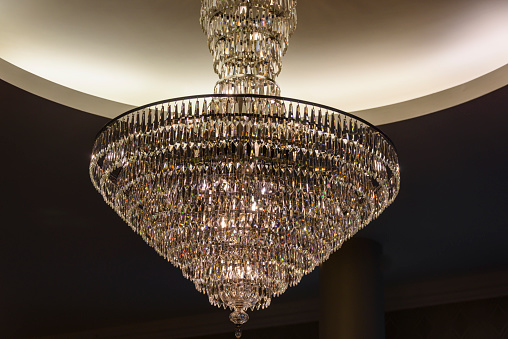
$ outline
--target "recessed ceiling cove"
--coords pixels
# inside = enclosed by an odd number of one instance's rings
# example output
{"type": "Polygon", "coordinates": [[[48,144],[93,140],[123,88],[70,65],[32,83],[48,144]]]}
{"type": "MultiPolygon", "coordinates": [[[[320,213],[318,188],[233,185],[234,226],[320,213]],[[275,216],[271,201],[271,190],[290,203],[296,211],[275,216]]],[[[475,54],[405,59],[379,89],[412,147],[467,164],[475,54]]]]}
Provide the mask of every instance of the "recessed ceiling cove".
{"type": "MultiPolygon", "coordinates": [[[[377,124],[400,120],[452,106],[484,94],[508,84],[508,43],[508,2],[504,0],[433,0],[423,1],[389,0],[384,1],[370,0],[341,1],[331,0],[299,0],[298,5],[298,26],[283,62],[284,67],[278,80],[283,96],[318,102],[358,114],[377,124]],[[447,100],[443,100],[441,93],[448,93],[447,100]]],[[[199,24],[200,1],[128,0],[30,0],[18,1],[0,0],[0,77],[15,85],[52,100],[96,114],[112,117],[131,107],[164,99],[200,93],[212,93],[217,77],[212,70],[212,59],[199,24]]]]}

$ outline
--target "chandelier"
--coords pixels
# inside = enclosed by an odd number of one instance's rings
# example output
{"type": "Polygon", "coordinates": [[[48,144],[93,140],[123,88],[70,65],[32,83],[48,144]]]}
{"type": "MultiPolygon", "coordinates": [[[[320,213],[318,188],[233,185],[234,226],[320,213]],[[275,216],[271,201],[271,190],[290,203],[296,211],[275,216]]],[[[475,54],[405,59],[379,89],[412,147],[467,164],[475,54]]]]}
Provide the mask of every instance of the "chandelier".
{"type": "Polygon", "coordinates": [[[237,325],[236,336],[241,337],[240,325],[248,320],[247,310],[268,307],[273,296],[278,296],[325,260],[349,238],[380,214],[395,198],[398,192],[400,176],[397,156],[393,144],[382,132],[367,122],[337,109],[304,101],[280,97],[280,89],[274,80],[281,70],[281,61],[296,26],[296,0],[202,0],[200,21],[213,57],[213,67],[219,78],[213,94],[171,99],[136,108],[112,120],[97,134],[90,165],[90,174],[94,186],[123,220],[163,257],[182,270],[184,276],[192,281],[198,290],[208,295],[211,304],[231,309],[230,320],[237,325]]]}

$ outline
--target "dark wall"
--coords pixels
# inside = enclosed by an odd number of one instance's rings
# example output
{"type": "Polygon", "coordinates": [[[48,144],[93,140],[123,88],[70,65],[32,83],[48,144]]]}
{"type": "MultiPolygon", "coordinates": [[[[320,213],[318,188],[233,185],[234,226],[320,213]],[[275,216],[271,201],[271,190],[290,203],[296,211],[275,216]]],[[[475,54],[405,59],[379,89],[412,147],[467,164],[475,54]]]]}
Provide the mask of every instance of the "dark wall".
{"type": "Polygon", "coordinates": [[[387,335],[386,339],[475,339],[508,339],[508,297],[498,298],[451,304],[408,310],[387,313],[386,318],[387,335]]]}
{"type": "MultiPolygon", "coordinates": [[[[508,339],[508,297],[481,300],[450,304],[391,312],[386,314],[386,339],[508,339]]],[[[317,322],[280,327],[244,331],[243,339],[278,339],[282,338],[303,339],[319,339],[319,326],[317,322]]],[[[224,334],[200,337],[192,339],[229,339],[233,337],[232,332],[224,334]]]]}

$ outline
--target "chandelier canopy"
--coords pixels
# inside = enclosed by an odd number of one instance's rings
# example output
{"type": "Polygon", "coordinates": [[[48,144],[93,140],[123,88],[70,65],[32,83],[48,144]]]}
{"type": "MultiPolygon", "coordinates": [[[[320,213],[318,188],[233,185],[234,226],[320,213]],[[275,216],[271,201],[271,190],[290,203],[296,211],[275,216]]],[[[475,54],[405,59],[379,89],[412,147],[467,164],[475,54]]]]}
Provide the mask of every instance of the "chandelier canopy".
{"type": "Polygon", "coordinates": [[[380,214],[397,197],[400,177],[397,156],[392,142],[374,126],[345,112],[318,104],[280,97],[280,89],[274,80],[281,70],[281,61],[296,26],[296,0],[202,0],[201,21],[214,62],[213,67],[219,77],[214,94],[166,100],[134,109],[109,122],[99,133],[95,142],[90,167],[92,182],[108,204],[156,251],[182,270],[184,276],[193,281],[198,290],[207,294],[212,305],[232,309],[230,318],[238,327],[236,335],[241,336],[239,326],[248,320],[247,309],[268,307],[273,296],[278,296],[325,260],[349,238],[380,214]]]}

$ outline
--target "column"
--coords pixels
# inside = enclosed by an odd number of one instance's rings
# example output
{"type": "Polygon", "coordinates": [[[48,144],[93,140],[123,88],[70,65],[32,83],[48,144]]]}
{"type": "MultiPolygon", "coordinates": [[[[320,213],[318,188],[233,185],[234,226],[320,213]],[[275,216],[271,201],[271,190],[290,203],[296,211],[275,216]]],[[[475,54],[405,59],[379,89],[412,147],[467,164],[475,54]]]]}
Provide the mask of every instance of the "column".
{"type": "Polygon", "coordinates": [[[353,237],[349,240],[320,267],[320,339],[385,339],[384,309],[384,294],[383,279],[381,267],[382,249],[381,245],[369,239],[353,237]]]}

